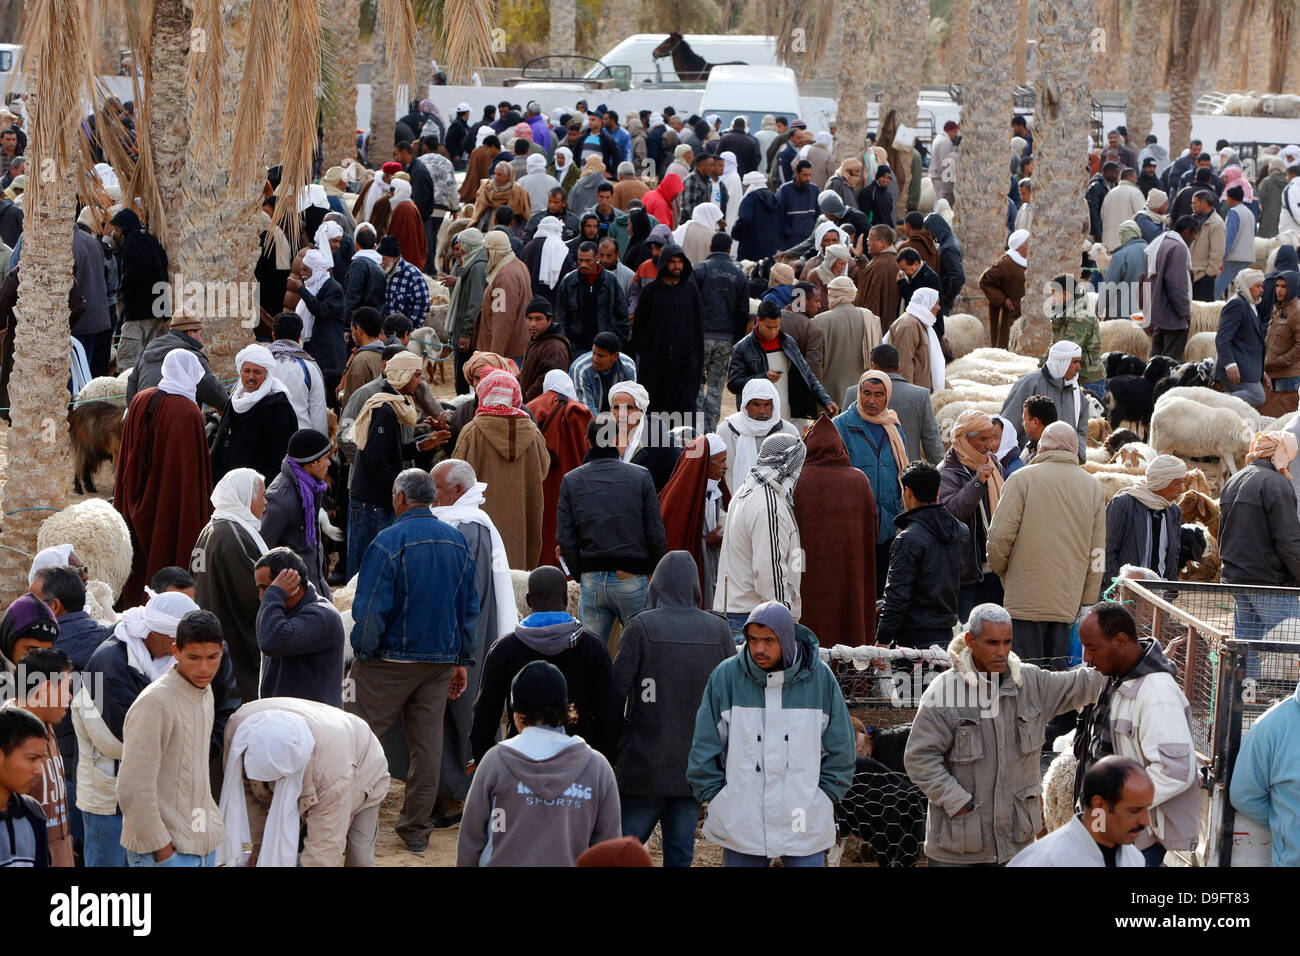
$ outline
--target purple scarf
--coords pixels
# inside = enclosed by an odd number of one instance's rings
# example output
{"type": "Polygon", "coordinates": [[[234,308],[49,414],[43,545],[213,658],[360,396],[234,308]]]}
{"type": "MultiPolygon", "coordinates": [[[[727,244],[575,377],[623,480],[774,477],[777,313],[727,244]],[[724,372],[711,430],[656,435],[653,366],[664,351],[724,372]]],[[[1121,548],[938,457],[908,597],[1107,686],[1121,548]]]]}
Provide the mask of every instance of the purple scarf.
{"type": "Polygon", "coordinates": [[[327,487],[325,482],[316,480],[303,469],[297,462],[286,456],[285,460],[289,465],[297,481],[299,495],[303,510],[306,542],[308,547],[316,547],[319,537],[317,514],[317,496],[324,493],[327,487]]]}

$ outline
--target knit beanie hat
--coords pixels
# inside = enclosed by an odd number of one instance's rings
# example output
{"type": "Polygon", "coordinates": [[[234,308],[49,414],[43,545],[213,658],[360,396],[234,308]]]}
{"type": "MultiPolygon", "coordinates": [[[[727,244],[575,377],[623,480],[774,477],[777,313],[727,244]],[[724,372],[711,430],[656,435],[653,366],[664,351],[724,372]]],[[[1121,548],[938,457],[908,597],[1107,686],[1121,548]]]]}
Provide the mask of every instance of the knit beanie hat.
{"type": "Polygon", "coordinates": [[[311,429],[300,429],[293,434],[288,442],[287,451],[288,457],[299,464],[306,464],[317,460],[329,453],[330,445],[328,437],[317,430],[311,429]]]}

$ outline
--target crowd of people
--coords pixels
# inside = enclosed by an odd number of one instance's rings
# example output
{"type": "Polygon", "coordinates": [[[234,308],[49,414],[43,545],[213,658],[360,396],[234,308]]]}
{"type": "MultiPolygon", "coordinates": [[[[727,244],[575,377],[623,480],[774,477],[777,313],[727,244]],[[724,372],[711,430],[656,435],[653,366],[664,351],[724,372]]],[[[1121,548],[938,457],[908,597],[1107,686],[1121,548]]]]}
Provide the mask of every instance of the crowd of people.
{"type": "MultiPolygon", "coordinates": [[[[1112,254],[1108,268],[1058,276],[1050,313],[1053,343],[995,415],[969,408],[941,435],[930,397],[945,387],[945,326],[967,284],[961,245],[950,224],[961,129],[949,122],[928,149],[936,212],[921,213],[924,150],[869,145],[862,153],[783,115],[733,121],[663,112],[498,104],[475,122],[463,102],[449,124],[424,100],[401,122],[392,156],[369,175],[350,157],[301,192],[298,236],[272,225],[277,170],[268,172],[258,273],[262,324],[237,357],[230,392],[209,366],[198,318],[160,316],[147,290],[167,278],[167,252],[123,199],[110,166],[97,167],[108,206],[85,206],[77,225],[77,289],[96,324],[70,327],[87,376],[132,369],[112,502],[132,537],[131,572],[107,623],[87,614],[88,569],[68,542],[36,555],[29,590],[0,619],[0,660],[17,689],[0,715],[0,866],[371,865],[391,767],[406,783],[396,833],[412,853],[424,853],[434,830],[458,826],[458,865],[649,864],[644,844],[658,826],[665,866],[691,865],[699,823],[728,866],[820,866],[837,838],[835,806],[874,761],[821,650],[835,645],[946,649],[952,664],[919,697],[905,768],[928,802],[924,852],[931,865],[1153,865],[1196,844],[1199,806],[1190,713],[1169,661],[1123,606],[1104,600],[1122,576],[1177,578],[1184,461],[1159,455],[1136,486],[1108,500],[1084,462],[1090,394],[1102,390],[1099,323],[1086,290],[1145,277],[1155,351],[1181,356],[1192,298],[1226,296],[1219,367],[1228,392],[1296,389],[1291,323],[1300,277],[1280,256],[1275,281],[1252,269],[1254,239],[1300,223],[1300,199],[1269,170],[1257,201],[1232,149],[1169,158],[1153,140],[1136,156],[1119,129],[1090,157],[1088,236],[1112,254]],[[1076,820],[1042,840],[1041,764],[1058,737],[1074,732],[1076,820]],[[442,359],[456,397],[434,396],[442,359]]],[[[1288,469],[1297,447],[1289,432],[1261,432],[1222,497],[1223,578],[1278,585],[1300,582],[1300,525],[1288,469]]],[[[1013,118],[1006,251],[981,274],[992,345],[1006,347],[1021,309],[1032,226],[1032,132],[1013,118]]],[[[1240,806],[1255,819],[1278,823],[1262,784],[1240,806]]],[[[1256,753],[1250,773],[1267,779],[1270,754],[1256,753]]]]}

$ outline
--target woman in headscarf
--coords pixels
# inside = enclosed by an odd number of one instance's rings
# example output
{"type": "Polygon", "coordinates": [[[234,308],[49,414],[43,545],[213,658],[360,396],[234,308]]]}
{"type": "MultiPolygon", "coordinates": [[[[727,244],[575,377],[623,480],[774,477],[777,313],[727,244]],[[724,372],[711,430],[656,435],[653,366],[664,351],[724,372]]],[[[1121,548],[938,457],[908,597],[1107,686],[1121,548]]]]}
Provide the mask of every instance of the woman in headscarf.
{"type": "Polygon", "coordinates": [[[221,623],[223,635],[230,649],[231,661],[240,696],[245,702],[258,697],[261,655],[257,644],[256,621],[261,598],[254,580],[254,564],[268,549],[260,533],[260,523],[266,503],[264,477],[253,469],[240,467],[227,472],[217,483],[211,495],[213,515],[195,542],[195,550],[203,559],[191,564],[196,584],[196,600],[201,608],[213,612],[221,623]]]}
{"type": "Polygon", "coordinates": [[[815,269],[809,270],[805,268],[804,273],[805,280],[812,286],[814,291],[806,305],[806,314],[811,317],[823,312],[828,306],[827,288],[835,278],[847,278],[848,270],[854,261],[851,251],[847,245],[837,243],[826,247],[822,251],[821,260],[815,269]]]}
{"type": "Polygon", "coordinates": [[[569,209],[577,214],[581,214],[596,204],[596,196],[598,187],[607,181],[605,164],[598,154],[589,154],[582,168],[580,176],[569,192],[567,202],[569,209]]]}
{"type": "Polygon", "coordinates": [[[228,472],[237,468],[251,468],[263,475],[276,473],[289,439],[297,429],[297,419],[284,384],[274,375],[275,359],[268,348],[254,342],[237,353],[235,365],[241,377],[222,412],[212,449],[212,470],[214,480],[219,481],[228,472]]]}
{"type": "Polygon", "coordinates": [[[544,507],[541,534],[542,541],[540,563],[560,567],[555,553],[556,539],[557,509],[560,485],[565,474],[582,464],[588,449],[587,427],[592,417],[591,411],[578,399],[572,380],[565,371],[556,369],[548,372],[543,380],[543,393],[526,404],[534,419],[549,451],[550,463],[543,486],[544,507]]]}
{"type": "Polygon", "coordinates": [[[934,326],[939,307],[938,291],[928,288],[920,288],[914,292],[905,312],[893,323],[883,339],[885,343],[894,345],[900,356],[899,374],[907,381],[935,392],[942,390],[945,382],[945,361],[934,326]]]}
{"type": "Polygon", "coordinates": [[[1144,478],[1135,485],[1121,490],[1106,504],[1106,535],[1105,570],[1101,586],[1103,591],[1109,587],[1123,565],[1142,567],[1155,572],[1163,580],[1176,580],[1178,576],[1182,512],[1176,500],[1183,493],[1187,467],[1181,459],[1171,455],[1159,455],[1147,465],[1144,478]]]}
{"type": "Polygon", "coordinates": [[[577,235],[567,243],[567,249],[576,262],[576,258],[580,245],[585,242],[599,243],[600,234],[600,218],[593,212],[587,212],[581,216],[577,235]]]}
{"type": "Polygon", "coordinates": [[[528,341],[528,331],[525,319],[527,305],[533,297],[531,277],[526,266],[518,260],[505,233],[494,229],[484,237],[484,248],[487,255],[485,276],[486,284],[474,339],[475,348],[507,356],[520,366],[528,341]]]}
{"type": "MultiPolygon", "coordinates": [[[[295,310],[303,320],[303,340],[306,350],[317,362],[324,378],[327,400],[331,402],[347,363],[348,351],[345,337],[347,329],[343,313],[343,289],[330,273],[333,266],[333,258],[319,250],[311,249],[303,256],[302,275],[295,290],[300,298],[295,310]]],[[[290,290],[295,288],[295,279],[290,279],[290,290]]]]}
{"type": "Polygon", "coordinates": [[[561,278],[576,268],[576,260],[562,238],[562,223],[557,217],[546,216],[539,222],[535,236],[524,247],[519,257],[528,269],[532,282],[532,295],[542,297],[554,307],[557,286],[561,278]]]}
{"type": "Polygon", "coordinates": [[[551,462],[545,439],[522,406],[522,396],[517,379],[508,372],[493,369],[483,376],[476,389],[479,402],[475,418],[460,432],[453,457],[466,461],[472,466],[478,479],[489,487],[493,493],[484,508],[501,534],[512,568],[531,571],[541,560],[543,515],[545,510],[544,484],[551,462]]]}
{"type": "Polygon", "coordinates": [[[571,149],[567,146],[560,146],[555,151],[552,167],[552,174],[559,182],[559,186],[565,192],[566,200],[573,186],[580,177],[580,171],[574,162],[571,149]]]}
{"type": "Polygon", "coordinates": [[[1006,251],[980,275],[979,284],[989,303],[990,345],[995,348],[1008,349],[1011,324],[1020,317],[1021,301],[1024,294],[1029,234],[1026,230],[1016,230],[1008,238],[1006,251]]]}
{"type": "Polygon", "coordinates": [[[482,183],[488,176],[492,161],[500,152],[500,141],[489,126],[479,126],[476,138],[476,146],[471,152],[467,162],[464,179],[459,191],[459,197],[462,203],[473,203],[482,183]]]}
{"type": "Polygon", "coordinates": [[[160,385],[137,392],[127,409],[117,464],[113,503],[127,524],[132,543],[132,571],[120,594],[118,608],[133,607],[144,601],[144,587],[161,567],[190,565],[195,540],[210,516],[211,464],[203,417],[195,401],[196,387],[206,372],[195,354],[187,349],[174,349],[163,359],[160,385]]]}
{"type": "Polygon", "coordinates": [[[661,490],[671,475],[681,451],[668,432],[663,417],[648,415],[649,393],[644,386],[636,382],[624,381],[613,386],[608,393],[609,406],[620,426],[616,445],[623,461],[644,467],[650,472],[657,492],[661,490]]]}
{"type": "Polygon", "coordinates": [[[860,159],[850,157],[841,162],[825,185],[825,189],[833,191],[844,201],[846,207],[852,209],[858,209],[857,195],[862,185],[863,165],[860,159]]]}
{"type": "Polygon", "coordinates": [[[477,386],[482,376],[492,369],[511,370],[511,363],[503,357],[494,353],[483,351],[476,351],[464,362],[463,373],[472,395],[471,399],[459,404],[448,419],[448,424],[451,434],[447,447],[454,448],[465,425],[473,419],[478,406],[477,386]]]}
{"type": "Polygon", "coordinates": [[[987,555],[987,530],[996,509],[1004,478],[994,451],[995,429],[991,416],[976,409],[968,409],[959,415],[952,429],[952,445],[940,466],[940,503],[955,518],[964,523],[969,533],[968,544],[961,572],[958,611],[959,620],[965,621],[974,606],[987,602],[1001,604],[1003,591],[999,578],[989,571],[987,555]]]}
{"type": "Polygon", "coordinates": [[[1021,458],[1016,429],[1014,424],[1008,419],[1000,415],[992,416],[994,432],[994,437],[997,448],[995,455],[1005,478],[1025,466],[1021,458]]]}
{"type": "Polygon", "coordinates": [[[697,205],[693,211],[691,220],[681,225],[673,233],[674,241],[682,247],[683,251],[692,265],[698,265],[706,259],[710,252],[710,244],[713,236],[718,230],[718,224],[722,217],[722,212],[717,205],[711,202],[704,202],[697,205]]]}
{"type": "Polygon", "coordinates": [[[651,256],[647,241],[652,225],[649,215],[641,208],[633,208],[629,214],[629,243],[622,259],[622,263],[634,271],[651,256]]]}
{"type": "Polygon", "coordinates": [[[472,217],[474,224],[485,233],[492,228],[496,211],[501,207],[509,206],[517,217],[525,221],[531,216],[531,208],[527,191],[515,182],[513,167],[506,162],[497,166],[490,179],[485,179],[478,189],[475,199],[475,207],[472,217]]]}
{"type": "Polygon", "coordinates": [[[390,213],[387,234],[397,237],[403,258],[423,271],[427,258],[427,238],[422,217],[411,197],[411,182],[399,179],[394,182],[390,202],[390,213]]]}

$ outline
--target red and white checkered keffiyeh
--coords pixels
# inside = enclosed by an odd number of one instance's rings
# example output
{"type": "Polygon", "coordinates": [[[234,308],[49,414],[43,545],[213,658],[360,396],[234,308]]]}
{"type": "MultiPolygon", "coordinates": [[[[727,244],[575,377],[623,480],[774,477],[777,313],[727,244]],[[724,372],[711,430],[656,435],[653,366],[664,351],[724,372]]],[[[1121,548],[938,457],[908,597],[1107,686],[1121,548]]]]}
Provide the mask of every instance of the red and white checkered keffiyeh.
{"type": "Polygon", "coordinates": [[[522,407],[522,394],[518,381],[514,375],[502,370],[492,370],[482,377],[476,390],[479,402],[476,414],[506,417],[526,417],[527,413],[522,407]]]}

